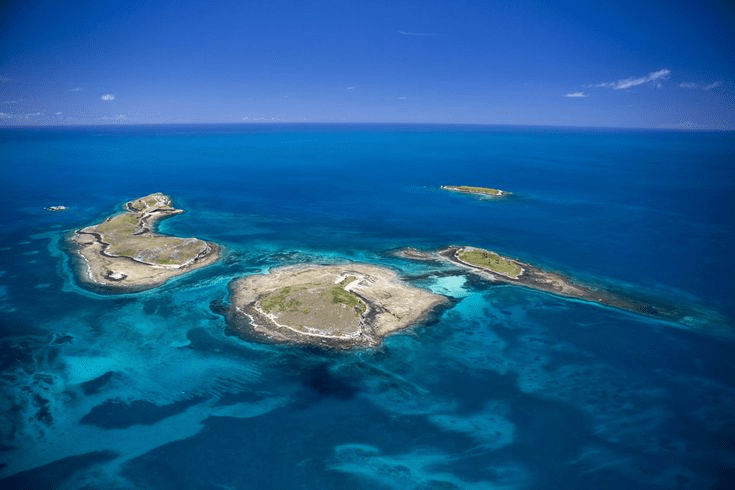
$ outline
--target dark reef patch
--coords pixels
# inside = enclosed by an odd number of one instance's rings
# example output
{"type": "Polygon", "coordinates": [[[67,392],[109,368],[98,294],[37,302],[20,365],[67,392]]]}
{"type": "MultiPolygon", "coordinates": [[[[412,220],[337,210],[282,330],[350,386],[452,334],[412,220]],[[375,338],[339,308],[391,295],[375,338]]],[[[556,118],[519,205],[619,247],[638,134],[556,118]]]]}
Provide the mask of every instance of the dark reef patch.
{"type": "Polygon", "coordinates": [[[336,376],[329,370],[328,364],[321,364],[305,370],[301,373],[300,378],[304,385],[314,392],[322,396],[340,398],[338,399],[348,400],[353,398],[359,390],[352,384],[346,381],[344,378],[336,376]]]}
{"type": "Polygon", "coordinates": [[[151,315],[155,314],[166,317],[176,314],[176,308],[171,297],[169,296],[163,296],[161,297],[153,298],[148,300],[143,303],[143,309],[144,313],[151,315]]]}
{"type": "Polygon", "coordinates": [[[266,399],[269,395],[263,393],[247,391],[241,391],[241,392],[221,394],[214,405],[215,406],[226,406],[241,403],[257,403],[266,399]]]}
{"type": "Polygon", "coordinates": [[[55,345],[70,344],[74,341],[74,337],[68,334],[64,334],[56,333],[53,337],[51,344],[55,345]]]}
{"type": "Polygon", "coordinates": [[[190,329],[187,333],[187,339],[191,342],[186,348],[194,350],[204,354],[212,355],[217,357],[228,356],[240,360],[245,353],[253,358],[257,358],[268,354],[255,352],[251,350],[245,345],[241,343],[236,343],[220,337],[214,336],[204,328],[199,327],[190,329]]]}
{"type": "Polygon", "coordinates": [[[98,393],[113,377],[115,373],[114,371],[108,371],[100,376],[89,381],[85,382],[80,385],[85,395],[90,395],[98,393]]]}
{"type": "Polygon", "coordinates": [[[127,428],[133,425],[151,425],[171,416],[181,413],[190,407],[203,401],[203,398],[191,398],[160,406],[145,400],[135,400],[129,403],[124,402],[117,399],[110,399],[94,407],[80,420],[80,424],[93,425],[100,428],[111,429],[127,428]]]}
{"type": "Polygon", "coordinates": [[[32,315],[24,318],[16,313],[0,312],[0,339],[13,337],[23,335],[42,335],[46,333],[35,325],[32,315]]]}
{"type": "Polygon", "coordinates": [[[223,300],[219,299],[215,299],[210,302],[209,307],[210,311],[215,314],[226,317],[230,306],[228,303],[223,300]]]}
{"type": "Polygon", "coordinates": [[[0,342],[0,372],[30,365],[33,363],[33,354],[42,343],[32,338],[24,338],[15,340],[10,339],[0,342]]]}
{"type": "Polygon", "coordinates": [[[112,451],[99,451],[65,458],[40,467],[18,473],[10,477],[0,480],[0,488],[6,489],[41,490],[52,490],[64,487],[64,483],[75,473],[98,464],[106,462],[116,458],[118,454],[112,451]]]}
{"type": "Polygon", "coordinates": [[[43,423],[49,427],[53,422],[53,418],[50,411],[49,406],[49,400],[42,397],[37,393],[33,395],[33,399],[32,404],[38,409],[35,415],[36,420],[43,423]]]}

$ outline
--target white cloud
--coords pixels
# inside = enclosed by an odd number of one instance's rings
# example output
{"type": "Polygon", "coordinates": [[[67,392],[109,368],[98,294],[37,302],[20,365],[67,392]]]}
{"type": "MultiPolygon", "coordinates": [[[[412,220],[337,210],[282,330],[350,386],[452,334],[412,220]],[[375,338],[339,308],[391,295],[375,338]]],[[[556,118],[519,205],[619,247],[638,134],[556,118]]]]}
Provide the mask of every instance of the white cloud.
{"type": "Polygon", "coordinates": [[[7,119],[7,118],[11,118],[14,117],[10,114],[4,113],[5,112],[0,112],[0,118],[7,119]]]}
{"type": "Polygon", "coordinates": [[[438,34],[432,33],[426,33],[414,32],[398,31],[399,34],[407,36],[413,36],[426,37],[435,36],[438,34]]]}
{"type": "Polygon", "coordinates": [[[706,129],[706,125],[697,124],[690,121],[670,124],[666,124],[659,126],[662,129],[685,130],[697,130],[706,129]]]}
{"type": "Polygon", "coordinates": [[[353,90],[358,87],[355,86],[350,86],[345,88],[348,90],[353,90]]]}
{"type": "Polygon", "coordinates": [[[626,89],[652,82],[656,82],[657,86],[661,86],[659,80],[665,80],[669,78],[671,74],[671,70],[665,68],[641,77],[635,78],[629,78],[617,81],[611,87],[616,90],[626,89]]]}
{"type": "Polygon", "coordinates": [[[54,113],[54,115],[59,116],[63,114],[62,112],[58,112],[54,113]]]}
{"type": "Polygon", "coordinates": [[[565,97],[572,98],[585,98],[589,97],[588,95],[583,92],[573,92],[565,94],[565,97]]]}
{"type": "Polygon", "coordinates": [[[661,86],[661,81],[669,79],[671,74],[671,70],[665,68],[654,72],[652,72],[644,76],[634,78],[632,77],[612,82],[605,82],[589,85],[587,87],[602,88],[611,88],[615,90],[623,90],[653,82],[657,88],[661,86]]]}
{"type": "Polygon", "coordinates": [[[110,101],[115,100],[115,96],[111,94],[105,94],[100,97],[102,101],[110,101]]]}
{"type": "Polygon", "coordinates": [[[20,102],[16,100],[10,100],[8,101],[0,101],[0,104],[16,104],[20,102]]]}
{"type": "Polygon", "coordinates": [[[680,88],[691,89],[700,89],[704,91],[708,91],[718,87],[723,83],[718,81],[705,85],[693,82],[681,82],[679,85],[680,88]]]}
{"type": "Polygon", "coordinates": [[[0,83],[5,83],[10,82],[15,80],[9,77],[4,76],[0,76],[0,83]]]}
{"type": "Polygon", "coordinates": [[[406,100],[409,98],[405,96],[400,96],[396,98],[399,100],[406,100]]]}
{"type": "Polygon", "coordinates": [[[104,121],[118,121],[126,119],[126,116],[123,114],[117,114],[119,115],[111,116],[103,116],[97,119],[104,121]]]}
{"type": "Polygon", "coordinates": [[[30,117],[41,116],[42,114],[41,112],[38,112],[34,113],[29,113],[24,116],[26,117],[30,117]]]}
{"type": "Polygon", "coordinates": [[[68,92],[80,92],[84,90],[80,87],[76,87],[68,90],[70,91],[68,92]]]}
{"type": "Polygon", "coordinates": [[[242,117],[242,120],[249,120],[249,117],[242,117]]]}

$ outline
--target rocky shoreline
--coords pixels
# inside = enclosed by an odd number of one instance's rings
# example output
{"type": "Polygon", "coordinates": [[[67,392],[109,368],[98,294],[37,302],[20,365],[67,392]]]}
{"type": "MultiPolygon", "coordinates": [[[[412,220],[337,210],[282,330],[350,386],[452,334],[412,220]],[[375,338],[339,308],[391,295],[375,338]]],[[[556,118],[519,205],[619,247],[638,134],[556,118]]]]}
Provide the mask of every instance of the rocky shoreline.
{"type": "Polygon", "coordinates": [[[451,263],[475,275],[496,283],[512,284],[537,290],[563,297],[587,301],[660,319],[684,323],[693,315],[693,311],[650,298],[639,297],[598,286],[584,285],[558,273],[546,271],[532,265],[511,259],[523,269],[517,277],[511,277],[481,266],[468,263],[457,256],[467,249],[473,249],[472,247],[450,246],[435,252],[426,252],[411,248],[397,250],[396,255],[412,260],[430,261],[441,260],[451,263]]]}
{"type": "Polygon", "coordinates": [[[84,285],[96,291],[110,293],[123,293],[136,292],[159,286],[173,278],[216,262],[220,256],[220,247],[216,244],[194,238],[180,238],[155,233],[154,227],[161,220],[184,212],[173,207],[169,196],[157,193],[126,203],[126,212],[109,217],[101,223],[77,230],[66,239],[74,260],[78,279],[84,285]]]}
{"type": "MultiPolygon", "coordinates": [[[[242,337],[271,342],[282,342],[338,349],[378,346],[386,335],[423,322],[451,301],[446,297],[413,287],[400,280],[394,271],[373,265],[352,263],[341,265],[298,265],[273,269],[267,274],[257,274],[233,280],[229,285],[230,305],[224,313],[230,332],[242,337]]],[[[221,250],[217,244],[195,238],[185,238],[158,234],[155,230],[158,221],[184,212],[173,207],[170,196],[156,193],[125,203],[125,212],[111,216],[100,223],[77,230],[67,237],[66,244],[73,259],[79,283],[95,291],[114,294],[138,292],[159,286],[173,278],[212,264],[220,258],[221,250]]],[[[594,303],[656,318],[689,325],[696,322],[697,312],[693,309],[607,287],[585,284],[562,275],[482,249],[464,246],[450,246],[440,250],[429,252],[407,247],[391,253],[406,259],[448,264],[487,281],[498,284],[512,284],[560,296],[594,303]]]]}
{"type": "Polygon", "coordinates": [[[365,264],[347,264],[326,266],[308,265],[285,267],[272,270],[268,274],[251,276],[233,281],[230,285],[230,306],[226,314],[229,329],[231,333],[245,338],[271,342],[300,344],[332,349],[378,346],[385,336],[425,321],[438,306],[449,302],[447,298],[403,283],[392,270],[365,264]],[[335,289],[345,292],[336,294],[335,289]]]}

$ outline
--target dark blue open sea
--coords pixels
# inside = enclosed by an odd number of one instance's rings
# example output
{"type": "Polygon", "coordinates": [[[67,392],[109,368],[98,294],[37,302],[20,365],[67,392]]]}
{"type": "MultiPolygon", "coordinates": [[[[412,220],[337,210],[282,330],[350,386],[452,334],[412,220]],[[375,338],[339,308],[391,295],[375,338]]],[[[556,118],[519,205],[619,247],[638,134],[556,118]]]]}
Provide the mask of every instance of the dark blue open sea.
{"type": "Polygon", "coordinates": [[[0,130],[0,488],[47,489],[672,489],[735,488],[735,133],[708,133],[453,126],[391,126],[249,125],[0,130]],[[259,343],[228,335],[225,321],[211,305],[226,302],[230,280],[285,264],[363,261],[393,268],[412,284],[449,295],[455,303],[430,322],[388,337],[381,348],[340,352],[259,343]],[[104,296],[83,289],[76,281],[62,241],[65,234],[120,211],[124,202],[154,192],[166,192],[185,213],[163,222],[160,231],[222,243],[225,255],[219,263],[140,294],[104,296]],[[390,253],[401,246],[432,250],[452,244],[484,247],[577,279],[689,308],[693,315],[678,324],[512,286],[491,285],[442,264],[408,261],[390,253]],[[513,192],[506,200],[485,200],[440,190],[442,184],[491,186],[513,192]],[[50,205],[68,205],[66,212],[44,211],[50,205]]]}

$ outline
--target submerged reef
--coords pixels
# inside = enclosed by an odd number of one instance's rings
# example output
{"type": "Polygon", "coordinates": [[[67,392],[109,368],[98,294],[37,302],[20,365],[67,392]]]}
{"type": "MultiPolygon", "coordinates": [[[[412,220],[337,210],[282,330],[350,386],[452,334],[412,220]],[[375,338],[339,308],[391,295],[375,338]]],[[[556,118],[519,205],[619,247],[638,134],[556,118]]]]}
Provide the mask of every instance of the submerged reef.
{"type": "Polygon", "coordinates": [[[254,275],[233,281],[230,285],[230,308],[227,316],[230,330],[237,335],[277,342],[290,342],[330,348],[344,348],[373,346],[379,344],[384,336],[420,322],[437,306],[448,302],[447,298],[409,285],[398,280],[396,273],[388,269],[366,264],[327,265],[310,265],[293,266],[275,269],[264,275],[254,275]]]}
{"type": "Polygon", "coordinates": [[[173,207],[170,196],[159,193],[155,193],[126,203],[126,212],[109,217],[101,223],[76,230],[68,239],[77,262],[76,271],[81,282],[91,288],[116,293],[135,292],[159,286],[172,278],[213,263],[220,257],[220,249],[216,244],[195,238],[185,238],[162,235],[155,232],[154,227],[159,220],[184,212],[173,207]]]}

